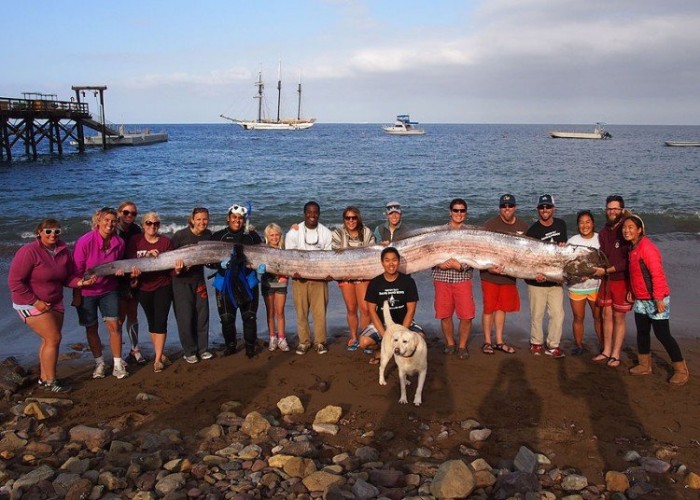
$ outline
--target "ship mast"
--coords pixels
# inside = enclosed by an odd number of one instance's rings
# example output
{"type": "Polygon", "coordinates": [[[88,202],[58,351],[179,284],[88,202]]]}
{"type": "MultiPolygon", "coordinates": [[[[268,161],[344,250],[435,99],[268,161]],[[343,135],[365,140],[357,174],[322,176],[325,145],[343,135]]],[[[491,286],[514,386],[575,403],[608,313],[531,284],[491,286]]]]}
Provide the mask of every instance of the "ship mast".
{"type": "Polygon", "coordinates": [[[259,77],[258,81],[254,83],[258,88],[258,95],[254,96],[255,99],[258,99],[258,115],[257,122],[262,122],[262,115],[263,93],[263,89],[264,85],[262,79],[262,70],[260,67],[259,73],[259,77]]]}
{"type": "Polygon", "coordinates": [[[280,117],[281,95],[281,61],[279,62],[278,71],[278,79],[277,88],[278,92],[277,107],[277,123],[280,123],[280,117]]]}
{"type": "Polygon", "coordinates": [[[301,73],[300,71],[299,77],[298,90],[297,88],[298,98],[298,107],[297,120],[300,120],[301,100],[302,90],[301,77],[301,73]]]}

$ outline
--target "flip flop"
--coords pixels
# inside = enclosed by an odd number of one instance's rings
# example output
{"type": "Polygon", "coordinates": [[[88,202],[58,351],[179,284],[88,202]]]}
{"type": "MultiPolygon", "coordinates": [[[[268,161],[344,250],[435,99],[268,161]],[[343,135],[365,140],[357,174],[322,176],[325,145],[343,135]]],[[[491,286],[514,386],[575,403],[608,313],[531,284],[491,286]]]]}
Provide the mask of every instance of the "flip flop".
{"type": "Polygon", "coordinates": [[[619,367],[621,363],[620,359],[610,356],[608,361],[607,364],[608,367],[615,368],[619,367]]]}
{"type": "Polygon", "coordinates": [[[607,363],[611,358],[603,353],[599,353],[597,356],[593,357],[591,361],[596,362],[598,363],[603,362],[607,363]]]}
{"type": "Polygon", "coordinates": [[[515,349],[507,344],[506,343],[502,343],[500,344],[493,344],[492,347],[495,350],[503,352],[508,354],[512,354],[515,353],[515,349]]]}
{"type": "Polygon", "coordinates": [[[380,363],[380,359],[376,357],[372,357],[369,361],[369,364],[372,365],[377,365],[380,363]]]}
{"type": "Polygon", "coordinates": [[[482,353],[489,355],[493,355],[494,354],[494,350],[493,349],[492,344],[488,343],[484,343],[481,348],[482,353]]]}

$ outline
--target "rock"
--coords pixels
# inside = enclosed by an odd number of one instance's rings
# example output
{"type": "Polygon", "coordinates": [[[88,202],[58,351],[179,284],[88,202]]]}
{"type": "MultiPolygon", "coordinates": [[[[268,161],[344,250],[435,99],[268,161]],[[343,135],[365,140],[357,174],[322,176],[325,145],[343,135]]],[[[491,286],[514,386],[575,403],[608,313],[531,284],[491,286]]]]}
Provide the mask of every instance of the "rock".
{"type": "Polygon", "coordinates": [[[254,439],[265,435],[270,427],[270,424],[259,412],[253,411],[246,416],[240,430],[254,439]]]}
{"type": "Polygon", "coordinates": [[[561,483],[561,487],[566,491],[580,491],[588,486],[588,482],[586,477],[581,475],[575,474],[571,474],[564,477],[561,483]]]}
{"type": "Polygon", "coordinates": [[[248,460],[252,459],[257,458],[261,455],[262,449],[259,445],[251,444],[241,449],[238,455],[239,459],[248,460]]]}
{"type": "Polygon", "coordinates": [[[375,469],[369,471],[369,481],[376,486],[387,488],[399,488],[406,485],[406,479],[405,475],[402,471],[391,469],[375,469]]]}
{"type": "Polygon", "coordinates": [[[160,399],[157,396],[143,392],[136,394],[136,401],[147,401],[160,399]]]}
{"type": "Polygon", "coordinates": [[[375,448],[368,446],[363,446],[355,449],[355,455],[362,463],[376,461],[379,459],[379,452],[375,448]]]}
{"type": "Polygon", "coordinates": [[[481,424],[477,421],[473,419],[468,419],[461,422],[460,423],[460,427],[464,430],[470,430],[475,429],[481,427],[481,424]]]}
{"type": "Polygon", "coordinates": [[[478,489],[487,487],[492,486],[496,483],[496,478],[490,471],[484,470],[479,470],[474,473],[475,479],[475,487],[478,489]]]}
{"type": "Polygon", "coordinates": [[[59,473],[52,483],[54,490],[60,497],[64,497],[67,493],[71,486],[73,486],[76,482],[80,480],[80,475],[75,473],[71,473],[63,472],[64,473],[59,473]]]}
{"type": "Polygon", "coordinates": [[[156,500],[157,497],[156,494],[150,491],[138,491],[132,498],[131,500],[156,500]]]}
{"type": "Polygon", "coordinates": [[[285,473],[292,477],[304,478],[317,471],[317,469],[313,460],[307,458],[297,457],[291,457],[283,464],[283,469],[285,473]]]}
{"type": "Polygon", "coordinates": [[[490,429],[474,429],[469,432],[469,437],[470,441],[475,442],[479,442],[484,441],[489,438],[492,432],[490,429]]]}
{"type": "Polygon", "coordinates": [[[60,467],[60,469],[69,472],[69,473],[82,474],[88,470],[89,466],[89,459],[80,459],[76,457],[69,457],[60,467]]]}
{"type": "Polygon", "coordinates": [[[110,443],[109,452],[112,453],[132,453],[134,449],[134,445],[129,442],[118,440],[114,440],[110,443]]]}
{"type": "Polygon", "coordinates": [[[24,409],[24,415],[28,416],[32,416],[39,421],[45,420],[53,416],[57,415],[57,410],[48,405],[43,405],[37,402],[33,402],[26,405],[24,409]]]}
{"type": "Polygon", "coordinates": [[[530,492],[540,492],[541,486],[536,474],[518,471],[507,474],[499,475],[494,486],[494,498],[501,500],[515,496],[517,494],[524,496],[530,492]]]}
{"type": "Polygon", "coordinates": [[[0,452],[11,451],[9,452],[14,452],[21,449],[25,447],[28,442],[28,440],[19,437],[14,431],[9,431],[5,433],[0,441],[0,452]]]}
{"type": "Polygon", "coordinates": [[[641,457],[639,453],[633,450],[631,450],[626,452],[624,456],[624,460],[627,462],[634,462],[638,461],[641,457]]]}
{"type": "Polygon", "coordinates": [[[119,477],[109,471],[104,471],[99,474],[98,484],[104,486],[109,491],[121,490],[127,487],[127,483],[125,479],[119,477]]]}
{"type": "Polygon", "coordinates": [[[700,475],[697,474],[693,472],[690,472],[686,478],[685,484],[689,487],[688,488],[696,490],[700,489],[700,475]]]}
{"type": "Polygon", "coordinates": [[[429,448],[423,447],[419,447],[412,452],[412,455],[419,457],[426,458],[428,458],[432,456],[432,452],[429,448]]]}
{"type": "Polygon", "coordinates": [[[111,434],[109,430],[85,426],[86,425],[78,425],[70,429],[69,433],[71,441],[84,444],[88,450],[95,452],[103,448],[111,439],[111,434]]]}
{"type": "Polygon", "coordinates": [[[459,446],[459,450],[460,454],[470,457],[475,457],[479,455],[478,451],[463,444],[459,446]]]}
{"type": "Polygon", "coordinates": [[[547,456],[543,454],[537,453],[536,456],[538,465],[551,465],[551,461],[550,460],[547,456]]]}
{"type": "Polygon", "coordinates": [[[664,446],[659,448],[655,452],[655,457],[658,459],[669,462],[678,455],[678,450],[673,448],[664,446]]]}
{"type": "Polygon", "coordinates": [[[443,463],[439,466],[438,470],[433,479],[430,490],[432,495],[438,498],[463,498],[469,496],[474,489],[476,484],[475,478],[471,469],[461,460],[451,460],[443,463]]]}
{"type": "Polygon", "coordinates": [[[213,424],[209,426],[202,429],[197,433],[197,437],[204,439],[215,439],[221,437],[223,434],[223,430],[219,424],[213,424]]]}
{"type": "Polygon", "coordinates": [[[471,462],[471,466],[474,471],[491,471],[492,467],[483,458],[479,458],[471,462]]]}
{"type": "Polygon", "coordinates": [[[281,399],[277,404],[277,408],[278,407],[282,415],[294,415],[303,414],[305,410],[301,401],[297,396],[292,395],[281,399]]]}
{"type": "Polygon", "coordinates": [[[42,481],[52,479],[56,471],[47,465],[41,465],[28,473],[23,475],[16,479],[13,485],[13,490],[26,489],[42,481]]]}
{"type": "Polygon", "coordinates": [[[83,478],[75,482],[69,489],[65,496],[66,500],[84,500],[90,497],[93,485],[91,481],[87,479],[83,478]]]}
{"type": "Polygon", "coordinates": [[[164,497],[173,493],[181,488],[185,485],[185,479],[183,474],[179,473],[174,473],[166,476],[158,481],[155,486],[155,490],[158,495],[164,497]]]}
{"type": "Polygon", "coordinates": [[[531,474],[536,470],[538,464],[537,461],[537,455],[532,451],[525,446],[521,446],[514,460],[514,464],[515,468],[519,471],[524,472],[531,474]]]}
{"type": "Polygon", "coordinates": [[[627,497],[631,499],[635,499],[643,496],[647,494],[653,492],[654,488],[651,484],[645,481],[637,481],[628,489],[626,493],[627,497]]]}
{"type": "Polygon", "coordinates": [[[283,468],[287,461],[294,457],[291,455],[281,454],[277,454],[268,458],[268,466],[274,468],[283,468]]]}
{"type": "Polygon", "coordinates": [[[640,460],[640,464],[644,469],[645,471],[655,473],[664,473],[668,472],[671,467],[670,463],[651,457],[642,457],[640,460]]]}
{"type": "Polygon", "coordinates": [[[624,474],[616,471],[609,471],[605,474],[606,488],[607,490],[613,492],[620,492],[624,493],[628,489],[630,485],[628,477],[624,474]]]}
{"type": "Polygon", "coordinates": [[[314,431],[320,434],[324,434],[337,435],[339,431],[339,426],[334,424],[313,423],[312,427],[314,431]]]}
{"type": "Polygon", "coordinates": [[[282,451],[286,454],[305,457],[310,458],[314,458],[318,455],[318,451],[313,443],[309,441],[297,441],[285,445],[282,451]]]}
{"type": "Polygon", "coordinates": [[[353,485],[351,490],[355,498],[364,499],[368,499],[377,497],[381,491],[377,487],[359,478],[353,485]]]}
{"type": "Polygon", "coordinates": [[[342,407],[329,405],[317,412],[314,420],[314,424],[337,424],[340,419],[342,415],[342,407]]]}
{"type": "Polygon", "coordinates": [[[345,482],[345,477],[339,476],[322,471],[318,471],[309,475],[302,480],[303,485],[307,488],[308,491],[313,492],[324,491],[332,485],[342,486],[345,482]]]}

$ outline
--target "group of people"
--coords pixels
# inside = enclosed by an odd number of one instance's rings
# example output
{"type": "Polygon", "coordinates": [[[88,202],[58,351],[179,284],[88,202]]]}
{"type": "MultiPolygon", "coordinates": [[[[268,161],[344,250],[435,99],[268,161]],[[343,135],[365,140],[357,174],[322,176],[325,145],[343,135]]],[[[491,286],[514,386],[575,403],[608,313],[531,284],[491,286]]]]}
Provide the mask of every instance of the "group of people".
{"type": "MultiPolygon", "coordinates": [[[[160,218],[156,212],[147,212],[136,225],[138,211],[135,202],[125,200],[116,210],[105,206],[93,215],[93,229],[78,239],[72,252],[60,239],[61,225],[56,219],[43,219],[35,229],[36,240],[20,248],[12,262],[8,279],[14,308],[25,323],[41,338],[39,386],[57,393],[71,390],[55,377],[64,314],[63,287],[74,288],[73,302],[95,361],[93,378],[105,378],[107,369],[98,332],[98,310],[107,328],[113,363],[112,373],[118,380],[128,376],[126,362],[147,364],[139,346],[138,303],[145,313],[154,353],[153,370],[160,373],[170,362],[164,353],[169,312],[172,304],[185,362],[194,363],[214,357],[209,347],[209,308],[205,266],[190,266],[178,259],[173,270],[144,273],[135,265],[128,274],[86,278],[88,269],[124,258],[147,258],[188,245],[208,240],[314,251],[362,247],[378,243],[387,247],[380,254],[384,272],[371,280],[345,280],[337,282],[345,304],[349,333],[346,349],[375,353],[369,363],[378,363],[377,351],[384,331],[382,304],[388,299],[393,321],[423,335],[423,330],[414,320],[419,291],[412,277],[399,272],[400,254],[391,244],[406,234],[400,202],[386,203],[386,221],[373,231],[365,225],[358,207],[349,205],[343,212],[342,224],[333,231],[319,222],[321,211],[318,202],[308,201],[303,210],[304,219],[285,234],[279,224],[267,224],[262,237],[250,226],[249,207],[236,203],[228,209],[225,228],[213,233],[209,230],[209,210],[195,206],[185,226],[170,238],[160,233],[160,218]],[[122,330],[125,323],[131,347],[126,360],[122,357],[122,330]]],[[[670,294],[658,248],[647,238],[642,219],[625,211],[623,198],[614,194],[606,199],[606,225],[596,234],[593,214],[588,209],[577,213],[577,234],[568,239],[566,223],[555,216],[556,206],[550,193],[539,196],[536,207],[539,219],[530,225],[516,215],[516,196],[506,193],[499,198],[499,212],[484,223],[485,230],[527,236],[557,245],[574,244],[597,248],[607,257],[607,267],[596,268],[593,277],[568,289],[573,318],[573,355],[584,354],[584,320],[586,305],[592,311],[594,328],[601,349],[593,359],[612,368],[619,367],[627,312],[634,309],[640,363],[629,371],[634,375],[651,374],[650,335],[652,328],[671,358],[675,372],[669,382],[680,386],[688,381],[688,368],[669,329],[670,294]]],[[[239,286],[235,295],[227,281],[234,265],[229,261],[210,265],[226,356],[237,352],[236,316],[240,312],[246,356],[256,356],[258,298],[261,294],[266,307],[270,350],[291,351],[285,332],[285,308],[288,284],[291,279],[298,338],[295,352],[301,356],[313,348],[319,355],[327,352],[326,315],[329,293],[328,282],[247,270],[239,271],[239,286]]],[[[468,343],[475,312],[472,284],[473,268],[451,258],[432,269],[435,318],[440,321],[445,353],[468,359],[468,343]],[[453,318],[456,314],[458,322],[456,337],[453,318]]],[[[527,283],[531,317],[530,352],[560,358],[566,355],[560,347],[564,323],[563,286],[538,275],[527,283]],[[549,316],[546,339],[543,328],[545,311],[549,316]]],[[[520,301],[515,279],[498,266],[480,271],[483,305],[484,355],[516,352],[504,339],[506,314],[519,311],[520,301]]],[[[457,197],[450,202],[446,229],[459,229],[466,223],[468,207],[466,200],[457,197]]]]}

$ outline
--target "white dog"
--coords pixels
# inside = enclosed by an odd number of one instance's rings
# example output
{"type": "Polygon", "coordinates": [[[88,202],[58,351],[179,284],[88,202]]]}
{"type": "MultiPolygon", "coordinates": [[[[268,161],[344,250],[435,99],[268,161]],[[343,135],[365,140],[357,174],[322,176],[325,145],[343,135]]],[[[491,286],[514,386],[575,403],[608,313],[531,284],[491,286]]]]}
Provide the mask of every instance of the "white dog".
{"type": "Polygon", "coordinates": [[[389,302],[385,301],[383,305],[383,312],[386,329],[381,344],[381,358],[379,368],[379,385],[386,385],[384,373],[387,365],[392,355],[398,367],[401,391],[401,396],[399,403],[404,404],[408,403],[406,391],[406,387],[411,382],[406,379],[408,375],[418,374],[418,383],[413,403],[417,406],[422,405],[422,392],[427,372],[427,345],[422,335],[412,331],[399,324],[394,323],[390,313],[389,302]]]}

